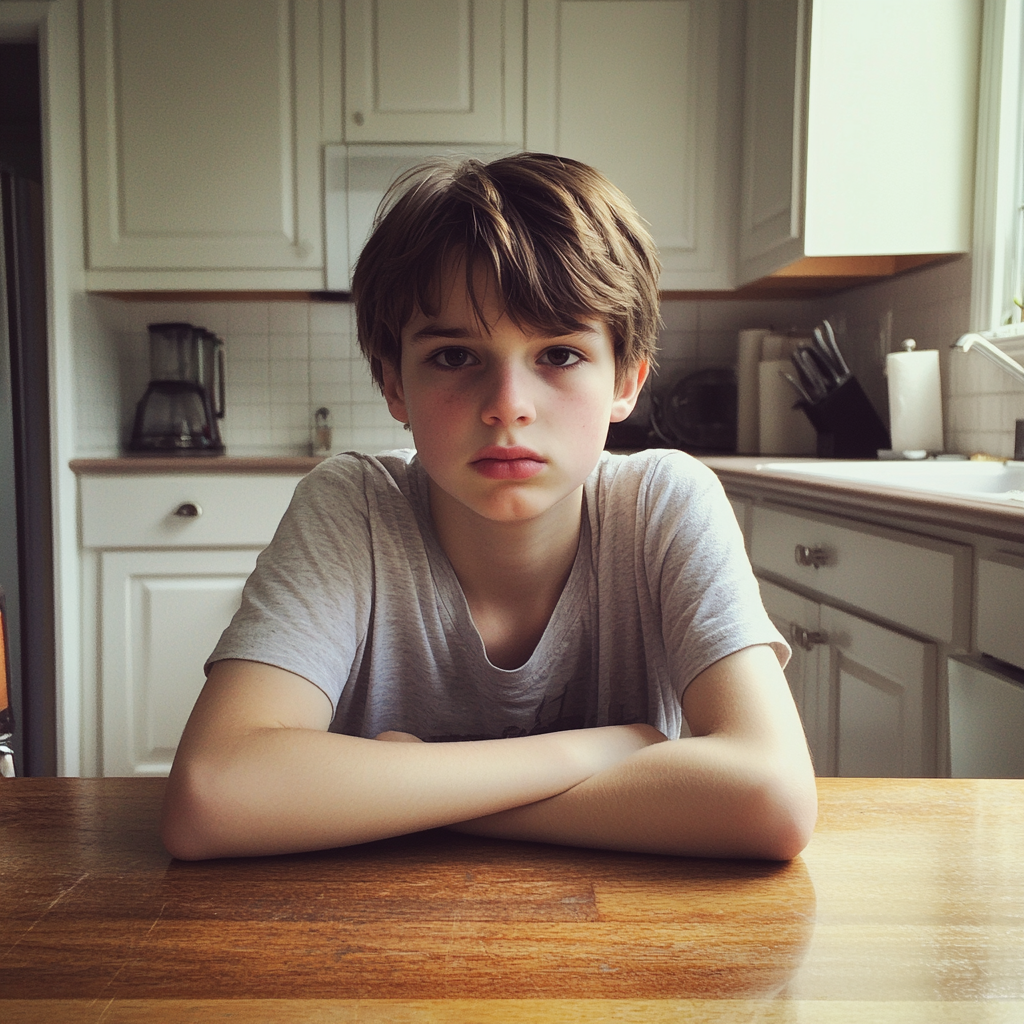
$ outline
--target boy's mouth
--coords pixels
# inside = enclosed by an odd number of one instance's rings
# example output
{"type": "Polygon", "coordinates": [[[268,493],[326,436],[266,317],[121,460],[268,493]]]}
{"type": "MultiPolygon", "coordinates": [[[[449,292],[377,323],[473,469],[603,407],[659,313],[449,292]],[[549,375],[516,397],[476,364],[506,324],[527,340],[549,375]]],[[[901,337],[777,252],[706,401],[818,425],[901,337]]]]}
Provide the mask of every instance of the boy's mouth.
{"type": "Polygon", "coordinates": [[[518,480],[527,479],[539,473],[544,467],[545,461],[542,456],[530,449],[520,446],[505,447],[492,445],[481,449],[471,458],[470,463],[477,472],[490,479],[509,480],[518,480]]]}

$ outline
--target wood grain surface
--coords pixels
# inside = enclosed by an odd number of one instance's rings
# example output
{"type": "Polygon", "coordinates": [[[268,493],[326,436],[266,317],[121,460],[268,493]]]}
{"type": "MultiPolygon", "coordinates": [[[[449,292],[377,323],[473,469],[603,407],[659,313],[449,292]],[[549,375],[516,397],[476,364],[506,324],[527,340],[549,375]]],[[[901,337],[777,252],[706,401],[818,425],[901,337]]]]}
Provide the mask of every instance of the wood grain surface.
{"type": "Polygon", "coordinates": [[[246,1020],[251,1021],[768,1021],[1023,1021],[1024,1002],[1024,781],[821,779],[819,828],[803,856],[788,864],[716,861],[623,854],[481,839],[439,831],[316,854],[192,863],[172,861],[155,834],[164,780],[17,779],[0,784],[0,880],[5,910],[0,967],[0,1015],[6,1021],[246,1020]]]}

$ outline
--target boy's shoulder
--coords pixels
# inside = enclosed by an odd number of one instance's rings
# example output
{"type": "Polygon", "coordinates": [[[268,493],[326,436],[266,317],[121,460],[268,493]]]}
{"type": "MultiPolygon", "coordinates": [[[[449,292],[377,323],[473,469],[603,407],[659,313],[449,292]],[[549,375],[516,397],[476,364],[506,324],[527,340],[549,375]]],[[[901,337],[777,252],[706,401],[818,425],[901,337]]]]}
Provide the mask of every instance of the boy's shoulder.
{"type": "Polygon", "coordinates": [[[299,487],[309,490],[325,490],[348,489],[358,493],[364,492],[366,488],[386,490],[396,488],[404,492],[417,486],[417,463],[415,449],[398,449],[372,455],[351,451],[337,454],[323,460],[300,481],[299,487]]]}
{"type": "Polygon", "coordinates": [[[676,449],[648,449],[628,454],[603,452],[589,481],[595,495],[633,491],[637,496],[669,490],[686,492],[701,491],[718,485],[718,478],[709,468],[689,454],[676,449]]]}
{"type": "Polygon", "coordinates": [[[356,452],[346,452],[324,459],[297,484],[292,506],[298,511],[332,520],[376,519],[385,508],[393,513],[417,516],[425,501],[426,485],[421,467],[413,449],[399,449],[373,455],[356,452]]]}
{"type": "Polygon", "coordinates": [[[682,529],[688,534],[710,527],[722,518],[727,502],[720,481],[708,467],[687,453],[668,449],[651,449],[627,455],[603,453],[587,485],[587,499],[592,531],[613,543],[623,543],[638,530],[654,536],[664,529],[673,532],[682,529]]]}

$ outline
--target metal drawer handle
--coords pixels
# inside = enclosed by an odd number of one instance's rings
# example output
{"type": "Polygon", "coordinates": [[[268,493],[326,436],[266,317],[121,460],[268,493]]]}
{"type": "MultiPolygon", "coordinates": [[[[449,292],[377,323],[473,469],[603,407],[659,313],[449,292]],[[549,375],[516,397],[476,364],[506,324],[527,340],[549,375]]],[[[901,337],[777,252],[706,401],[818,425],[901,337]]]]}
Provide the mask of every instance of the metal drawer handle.
{"type": "Polygon", "coordinates": [[[199,518],[202,514],[202,508],[197,503],[191,502],[185,502],[180,505],[174,510],[173,515],[179,517],[189,519],[199,518]]]}
{"type": "Polygon", "coordinates": [[[795,548],[795,560],[797,565],[804,566],[811,566],[818,568],[830,564],[831,560],[830,552],[826,548],[820,547],[810,547],[798,544],[795,548]]]}
{"type": "Polygon", "coordinates": [[[807,651],[812,650],[814,646],[828,644],[828,635],[819,631],[810,631],[796,623],[792,623],[790,627],[790,639],[791,643],[807,651]]]}

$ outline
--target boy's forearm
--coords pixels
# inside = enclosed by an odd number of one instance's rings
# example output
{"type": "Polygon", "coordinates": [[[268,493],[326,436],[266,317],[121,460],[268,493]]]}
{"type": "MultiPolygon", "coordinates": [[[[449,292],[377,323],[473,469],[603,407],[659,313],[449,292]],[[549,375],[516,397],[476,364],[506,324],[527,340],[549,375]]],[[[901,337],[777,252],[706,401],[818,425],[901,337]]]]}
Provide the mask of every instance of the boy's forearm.
{"type": "Polygon", "coordinates": [[[799,755],[790,758],[766,757],[728,737],[706,736],[663,743],[643,750],[561,794],[536,803],[453,826],[457,830],[488,836],[632,851],[699,856],[791,859],[808,843],[816,815],[816,790],[808,763],[799,755]]]}
{"type": "Polygon", "coordinates": [[[380,742],[309,730],[262,728],[236,738],[227,751],[192,756],[185,750],[169,780],[163,831],[165,843],[176,856],[192,859],[287,852],[353,844],[440,826],[550,798],[631,755],[661,735],[648,726],[585,730],[506,740],[434,744],[380,742]]]}

